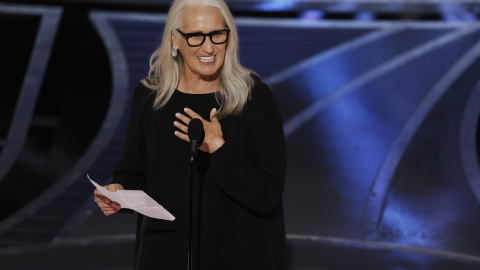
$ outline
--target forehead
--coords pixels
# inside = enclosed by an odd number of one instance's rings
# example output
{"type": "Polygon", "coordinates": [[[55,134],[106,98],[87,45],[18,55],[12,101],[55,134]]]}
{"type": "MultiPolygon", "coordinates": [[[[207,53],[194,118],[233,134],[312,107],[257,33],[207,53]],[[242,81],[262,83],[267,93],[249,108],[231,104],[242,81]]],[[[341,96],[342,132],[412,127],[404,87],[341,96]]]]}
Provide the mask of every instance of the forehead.
{"type": "Polygon", "coordinates": [[[221,13],[218,8],[209,6],[199,5],[186,7],[182,13],[182,27],[184,31],[191,32],[208,32],[225,28],[225,21],[221,13]]]}

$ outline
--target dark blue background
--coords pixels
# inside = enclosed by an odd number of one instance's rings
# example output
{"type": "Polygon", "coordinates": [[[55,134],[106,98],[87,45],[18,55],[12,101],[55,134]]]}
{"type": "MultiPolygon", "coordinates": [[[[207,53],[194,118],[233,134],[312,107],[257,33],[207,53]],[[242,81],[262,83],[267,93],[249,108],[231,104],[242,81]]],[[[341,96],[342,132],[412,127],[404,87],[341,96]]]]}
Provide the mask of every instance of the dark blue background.
{"type": "MultiPolygon", "coordinates": [[[[468,3],[453,7],[411,5],[389,10],[379,1],[374,5],[346,6],[335,14],[335,7],[318,0],[316,10],[288,1],[245,3],[231,3],[239,31],[242,63],[260,74],[273,90],[283,115],[288,154],[287,183],[284,197],[291,269],[478,269],[480,265],[480,181],[479,158],[480,66],[480,29],[475,6],[468,3]],[[395,20],[382,20],[387,15],[395,20]]],[[[100,256],[109,257],[97,269],[129,269],[135,224],[135,215],[117,215],[105,218],[96,208],[92,198],[93,186],[87,181],[86,174],[104,185],[110,181],[110,174],[121,152],[130,98],[136,84],[147,74],[150,55],[159,43],[164,24],[166,4],[138,2],[125,6],[106,1],[100,6],[74,1],[53,1],[44,5],[0,4],[1,61],[2,87],[0,105],[0,202],[4,206],[0,213],[0,265],[2,269],[36,269],[24,256],[34,257],[42,267],[53,269],[86,269],[100,256]],[[60,255],[63,260],[54,266],[47,261],[60,255]]]]}

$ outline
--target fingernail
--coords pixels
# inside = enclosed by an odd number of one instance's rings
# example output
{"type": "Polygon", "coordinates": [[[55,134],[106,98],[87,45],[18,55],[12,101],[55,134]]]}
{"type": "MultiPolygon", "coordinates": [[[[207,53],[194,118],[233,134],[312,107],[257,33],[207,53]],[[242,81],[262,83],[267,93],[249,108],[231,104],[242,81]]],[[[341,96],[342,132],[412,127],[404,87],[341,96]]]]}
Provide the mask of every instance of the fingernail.
{"type": "Polygon", "coordinates": [[[178,117],[181,115],[178,113],[176,113],[175,116],[178,117]]]}
{"type": "Polygon", "coordinates": [[[187,112],[188,110],[188,108],[184,108],[184,111],[187,112]]]}

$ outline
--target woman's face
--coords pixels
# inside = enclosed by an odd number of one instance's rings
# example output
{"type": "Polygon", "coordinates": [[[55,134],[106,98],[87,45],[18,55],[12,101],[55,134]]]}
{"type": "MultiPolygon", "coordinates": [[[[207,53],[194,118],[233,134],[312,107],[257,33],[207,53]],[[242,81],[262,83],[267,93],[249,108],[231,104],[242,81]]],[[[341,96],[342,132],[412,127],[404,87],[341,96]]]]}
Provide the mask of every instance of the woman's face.
{"type": "MultiPolygon", "coordinates": [[[[206,37],[204,43],[200,46],[196,47],[192,47],[188,45],[186,38],[180,35],[176,37],[172,34],[173,45],[177,47],[183,56],[184,62],[184,71],[188,78],[198,78],[209,81],[218,79],[220,73],[220,69],[224,62],[226,46],[227,43],[219,44],[213,44],[210,37],[206,37]]],[[[207,34],[216,31],[226,29],[224,18],[217,8],[208,6],[195,6],[191,7],[187,7],[183,13],[182,26],[179,30],[185,34],[194,33],[200,33],[207,34]]]]}

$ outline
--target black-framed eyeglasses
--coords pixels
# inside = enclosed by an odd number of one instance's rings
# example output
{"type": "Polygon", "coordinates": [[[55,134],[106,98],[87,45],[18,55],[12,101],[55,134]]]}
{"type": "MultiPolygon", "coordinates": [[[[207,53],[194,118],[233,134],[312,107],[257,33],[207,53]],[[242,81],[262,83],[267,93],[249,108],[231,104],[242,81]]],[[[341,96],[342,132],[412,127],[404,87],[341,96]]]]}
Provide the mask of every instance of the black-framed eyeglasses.
{"type": "Polygon", "coordinates": [[[199,32],[193,33],[183,33],[180,29],[176,29],[181,35],[185,37],[188,45],[192,47],[197,47],[202,45],[205,41],[207,36],[208,36],[213,44],[222,44],[226,42],[227,42],[230,30],[229,29],[213,31],[213,32],[205,34],[199,32]]]}

